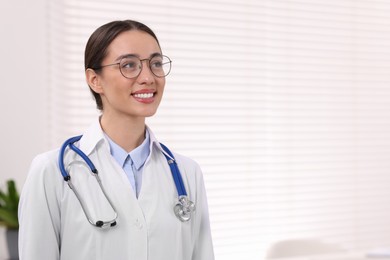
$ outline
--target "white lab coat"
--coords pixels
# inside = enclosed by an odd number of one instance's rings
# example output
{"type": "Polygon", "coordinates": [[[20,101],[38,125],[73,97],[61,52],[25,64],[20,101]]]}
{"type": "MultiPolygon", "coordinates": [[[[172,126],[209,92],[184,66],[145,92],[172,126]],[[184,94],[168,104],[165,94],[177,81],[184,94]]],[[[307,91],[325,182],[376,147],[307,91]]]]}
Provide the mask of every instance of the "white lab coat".
{"type": "MultiPolygon", "coordinates": [[[[19,251],[21,260],[139,260],[214,260],[205,189],[202,174],[198,165],[190,159],[174,153],[189,197],[196,205],[196,210],[189,222],[180,222],[174,214],[173,208],[177,200],[177,193],[167,161],[158,142],[150,130],[150,155],[144,165],[142,187],[137,200],[126,175],[110,154],[109,145],[97,120],[84,134],[78,145],[81,150],[88,155],[98,170],[103,184],[118,213],[117,226],[105,229],[97,228],[88,222],[75,195],[63,179],[58,167],[58,150],[38,155],[33,161],[25,184],[22,191],[19,207],[19,251]]],[[[78,155],[68,149],[65,155],[65,165],[71,164],[68,168],[73,182],[87,206],[92,219],[110,220],[114,213],[101,191],[95,179],[78,155]]]]}

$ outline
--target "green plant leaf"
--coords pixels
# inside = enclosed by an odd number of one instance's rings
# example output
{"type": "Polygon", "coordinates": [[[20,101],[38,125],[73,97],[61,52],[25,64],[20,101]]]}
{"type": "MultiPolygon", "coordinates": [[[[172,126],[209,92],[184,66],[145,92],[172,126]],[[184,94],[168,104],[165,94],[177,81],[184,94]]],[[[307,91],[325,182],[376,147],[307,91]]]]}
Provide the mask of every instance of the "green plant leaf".
{"type": "Polygon", "coordinates": [[[2,225],[10,229],[17,229],[19,225],[18,224],[18,205],[20,197],[16,187],[15,181],[11,180],[7,180],[7,189],[6,191],[0,190],[0,225],[2,225]]]}
{"type": "Polygon", "coordinates": [[[8,228],[17,228],[18,226],[18,222],[17,215],[16,215],[12,212],[7,211],[2,208],[0,208],[0,219],[1,219],[0,223],[4,225],[8,228]]]}
{"type": "Polygon", "coordinates": [[[7,183],[8,187],[8,192],[10,200],[14,203],[19,201],[19,195],[17,191],[15,181],[11,180],[10,179],[7,183]]]}

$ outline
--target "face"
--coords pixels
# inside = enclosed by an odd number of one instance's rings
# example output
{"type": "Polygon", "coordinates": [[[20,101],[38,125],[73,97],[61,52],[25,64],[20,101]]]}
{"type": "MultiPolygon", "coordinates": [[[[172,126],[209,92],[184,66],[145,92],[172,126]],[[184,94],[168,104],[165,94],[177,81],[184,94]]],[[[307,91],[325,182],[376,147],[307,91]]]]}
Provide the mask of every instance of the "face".
{"type": "MultiPolygon", "coordinates": [[[[150,70],[148,60],[142,61],[142,70],[137,77],[129,79],[124,77],[120,71],[119,65],[108,66],[101,69],[101,73],[97,74],[92,71],[87,71],[87,80],[95,92],[99,93],[102,98],[103,106],[103,115],[107,115],[124,116],[138,118],[143,118],[154,115],[161,101],[165,84],[165,77],[156,77],[150,70]]],[[[108,53],[102,63],[103,66],[108,64],[119,63],[122,56],[132,55],[137,57],[141,60],[145,59],[150,59],[161,52],[159,45],[152,36],[142,31],[133,30],[121,33],[112,41],[108,48],[108,53]]]]}

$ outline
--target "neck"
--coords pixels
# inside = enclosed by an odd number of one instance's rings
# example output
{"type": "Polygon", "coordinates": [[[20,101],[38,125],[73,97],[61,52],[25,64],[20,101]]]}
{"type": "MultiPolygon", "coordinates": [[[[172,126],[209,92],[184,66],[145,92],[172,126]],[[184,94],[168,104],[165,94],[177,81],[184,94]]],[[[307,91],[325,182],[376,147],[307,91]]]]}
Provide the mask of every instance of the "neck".
{"type": "Polygon", "coordinates": [[[103,130],[113,141],[121,147],[127,152],[129,152],[133,150],[140,145],[141,145],[145,138],[145,118],[126,118],[114,119],[116,118],[106,116],[103,114],[100,119],[100,123],[103,130]]]}

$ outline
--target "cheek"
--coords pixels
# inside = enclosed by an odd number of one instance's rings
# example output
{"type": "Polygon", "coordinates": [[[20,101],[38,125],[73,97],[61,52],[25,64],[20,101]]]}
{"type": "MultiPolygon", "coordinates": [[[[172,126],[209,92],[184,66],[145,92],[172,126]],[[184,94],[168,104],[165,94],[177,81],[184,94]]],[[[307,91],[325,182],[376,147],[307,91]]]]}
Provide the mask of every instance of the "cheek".
{"type": "Polygon", "coordinates": [[[109,99],[122,100],[127,99],[132,96],[131,95],[131,83],[126,83],[119,80],[112,80],[112,81],[105,85],[104,88],[102,95],[106,96],[109,99]]]}
{"type": "Polygon", "coordinates": [[[108,80],[106,87],[106,88],[108,91],[112,91],[120,93],[124,93],[128,92],[131,93],[132,86],[133,86],[135,82],[133,79],[128,79],[121,76],[123,75],[119,75],[122,77],[112,77],[109,79],[108,80]]]}
{"type": "Polygon", "coordinates": [[[158,81],[159,79],[158,85],[160,89],[160,91],[163,91],[165,87],[166,79],[164,78],[159,78],[158,81]]]}

